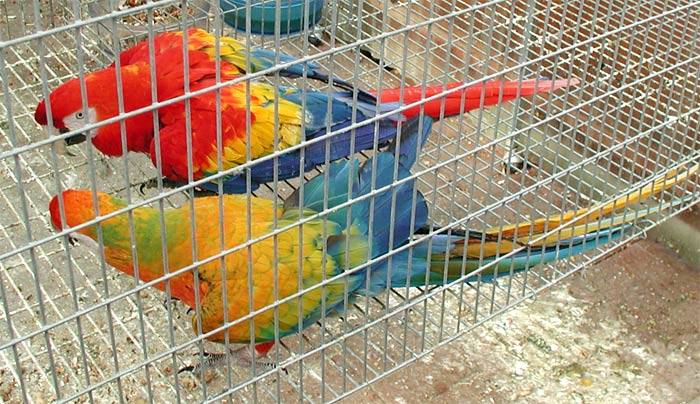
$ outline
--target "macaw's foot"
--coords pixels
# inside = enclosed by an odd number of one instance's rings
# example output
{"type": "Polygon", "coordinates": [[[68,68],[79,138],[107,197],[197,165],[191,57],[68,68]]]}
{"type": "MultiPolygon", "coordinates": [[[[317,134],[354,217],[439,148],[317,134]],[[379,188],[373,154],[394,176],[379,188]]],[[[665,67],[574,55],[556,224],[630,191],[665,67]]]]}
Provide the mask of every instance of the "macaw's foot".
{"type": "MultiPolygon", "coordinates": [[[[139,184],[137,184],[139,192],[144,196],[147,189],[153,189],[158,187],[159,178],[151,178],[139,184]]],[[[163,177],[161,179],[163,188],[168,189],[176,188],[187,184],[183,181],[177,181],[173,180],[163,177]]]]}
{"type": "MultiPolygon", "coordinates": [[[[225,364],[227,355],[226,354],[210,353],[204,352],[204,359],[197,364],[184,367],[179,370],[178,374],[185,372],[199,373],[203,371],[208,367],[213,368],[220,366],[225,364]]],[[[231,356],[233,359],[233,352],[231,356]]]]}
{"type": "MultiPolygon", "coordinates": [[[[170,309],[174,314],[177,310],[178,314],[183,308],[186,308],[186,315],[191,316],[194,311],[191,307],[187,306],[182,300],[175,297],[166,298],[162,300],[162,306],[166,311],[170,309]]],[[[179,319],[179,314],[178,317],[179,319]]]]}
{"type": "MultiPolygon", "coordinates": [[[[229,357],[236,364],[243,367],[249,367],[253,364],[263,370],[273,369],[277,368],[277,364],[270,362],[261,360],[273,346],[275,342],[268,342],[259,344],[255,346],[255,359],[251,354],[250,347],[246,346],[231,350],[230,355],[223,353],[204,353],[204,360],[198,364],[181,368],[177,373],[187,372],[198,373],[203,371],[207,368],[213,368],[224,365],[229,357]]],[[[281,369],[286,373],[286,369],[281,369]]]]}
{"type": "MultiPolygon", "coordinates": [[[[148,180],[136,185],[140,193],[145,196],[146,190],[150,189],[157,188],[159,180],[158,178],[152,178],[148,180]]],[[[163,189],[172,189],[185,186],[187,183],[186,181],[182,181],[174,180],[164,177],[161,180],[163,189]]],[[[194,195],[195,197],[216,195],[216,193],[199,187],[194,187],[194,195]]]]}

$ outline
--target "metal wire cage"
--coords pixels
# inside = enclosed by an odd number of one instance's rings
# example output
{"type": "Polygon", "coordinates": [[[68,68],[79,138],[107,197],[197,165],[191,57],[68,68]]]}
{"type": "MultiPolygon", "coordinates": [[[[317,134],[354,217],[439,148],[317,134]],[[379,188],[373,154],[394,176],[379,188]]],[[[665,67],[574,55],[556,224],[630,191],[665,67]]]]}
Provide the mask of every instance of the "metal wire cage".
{"type": "MultiPolygon", "coordinates": [[[[413,171],[429,206],[432,229],[479,229],[517,223],[611,200],[641,188],[680,165],[700,162],[698,135],[698,19],[700,2],[688,1],[430,1],[326,0],[321,16],[309,15],[300,33],[291,33],[280,22],[272,35],[255,35],[250,26],[230,26],[220,2],[200,1],[32,0],[0,3],[1,163],[2,170],[0,255],[1,279],[0,376],[9,387],[0,398],[6,402],[332,402],[406,365],[543,290],[700,199],[697,180],[693,178],[656,195],[659,200],[683,200],[662,214],[634,220],[619,241],[603,244],[589,252],[487,282],[474,273],[442,286],[391,289],[373,298],[360,298],[339,317],[328,315],[304,331],[278,340],[269,357],[276,367],[232,363],[202,373],[178,374],[178,369],[204,358],[204,352],[225,352],[229,347],[208,342],[192,329],[188,307],[166,298],[165,294],[110,267],[100,251],[74,246],[53,228],[46,210],[50,199],[65,188],[84,188],[121,196],[129,201],[129,209],[148,204],[165,209],[191,203],[196,183],[170,190],[158,185],[144,190],[138,186],[159,173],[147,156],[133,153],[117,158],[105,158],[88,143],[71,148],[70,154],[58,153],[65,136],[44,133],[34,120],[35,105],[61,83],[109,65],[121,51],[162,31],[196,27],[317,63],[332,75],[366,89],[463,82],[465,87],[497,79],[578,78],[580,85],[436,121],[413,171]]],[[[296,179],[271,182],[254,193],[258,197],[283,201],[306,179],[325,173],[323,166],[296,179]]],[[[241,80],[335,91],[321,82],[280,77],[278,65],[265,72],[245,75],[241,80]]]]}

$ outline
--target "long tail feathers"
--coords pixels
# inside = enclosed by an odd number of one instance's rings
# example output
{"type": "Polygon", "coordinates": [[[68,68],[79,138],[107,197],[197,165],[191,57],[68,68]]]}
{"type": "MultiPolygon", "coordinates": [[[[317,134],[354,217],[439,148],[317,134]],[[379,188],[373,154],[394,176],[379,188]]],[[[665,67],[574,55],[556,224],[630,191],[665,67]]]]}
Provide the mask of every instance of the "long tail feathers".
{"type": "MultiPolygon", "coordinates": [[[[489,281],[497,277],[525,270],[531,267],[571,257],[620,238],[631,224],[623,224],[623,225],[592,231],[583,235],[559,240],[555,244],[544,246],[528,246],[519,251],[504,258],[505,253],[498,255],[489,255],[485,253],[483,257],[462,259],[462,255],[458,255],[459,249],[451,251],[450,257],[447,261],[444,254],[432,254],[430,265],[430,279],[432,284],[438,284],[445,280],[452,281],[481,268],[480,274],[467,278],[467,281],[474,281],[478,275],[482,281],[489,281]]],[[[481,240],[471,239],[469,245],[481,250],[481,240]]],[[[453,240],[457,236],[451,236],[453,240]]]]}
{"type": "MultiPolygon", "coordinates": [[[[532,79],[523,81],[491,81],[467,87],[460,91],[456,91],[439,98],[408,109],[403,112],[407,119],[420,113],[422,107],[425,114],[430,116],[434,119],[462,114],[478,108],[494,105],[500,101],[504,102],[512,100],[520,96],[528,96],[540,93],[550,92],[560,88],[578,85],[580,80],[575,79],[549,80],[532,79]]],[[[393,102],[401,102],[405,105],[417,102],[425,98],[437,95],[446,92],[463,85],[463,82],[455,82],[447,85],[417,86],[389,89],[382,89],[380,95],[382,103],[393,102]]],[[[370,91],[375,95],[378,91],[370,91]]]]}
{"type": "Polygon", "coordinates": [[[503,255],[523,246],[538,247],[554,244],[561,244],[561,240],[565,240],[621,226],[674,206],[673,203],[660,204],[652,207],[631,212],[621,213],[611,218],[603,218],[614,211],[621,211],[630,206],[670,188],[684,181],[689,177],[697,172],[700,165],[696,164],[688,168],[684,164],[678,166],[659,176],[650,184],[641,188],[635,188],[623,195],[607,203],[601,203],[585,208],[514,225],[487,229],[480,234],[471,232],[467,244],[467,257],[476,258],[484,256],[503,255]]]}
{"type": "Polygon", "coordinates": [[[481,269],[478,275],[468,277],[466,281],[474,281],[477,276],[484,281],[521,271],[530,267],[574,256],[620,238],[634,223],[661,212],[691,202],[691,197],[678,198],[633,211],[622,211],[632,204],[668,189],[683,181],[698,171],[700,164],[689,167],[681,165],[660,176],[651,184],[631,191],[611,202],[517,225],[488,229],[484,231],[454,231],[450,234],[436,234],[418,243],[411,249],[402,250],[394,255],[390,266],[388,260],[380,261],[372,266],[368,283],[357,293],[376,294],[388,287],[402,287],[436,285],[454,281],[481,269]],[[604,217],[616,210],[621,211],[610,217],[604,217]]]}
{"type": "MultiPolygon", "coordinates": [[[[518,245],[513,242],[513,248],[509,248],[511,241],[504,240],[500,242],[486,241],[482,246],[482,239],[472,232],[467,242],[467,258],[463,260],[464,250],[458,246],[465,240],[456,235],[437,235],[432,237],[433,245],[428,280],[428,284],[440,284],[445,281],[450,282],[480,269],[479,274],[467,278],[466,281],[475,281],[479,276],[482,281],[488,282],[498,277],[522,271],[534,266],[549,263],[574,256],[620,238],[633,225],[633,221],[692,202],[693,198],[689,196],[658,204],[646,209],[631,213],[622,214],[590,224],[577,226],[557,232],[553,236],[545,238],[546,243],[538,242],[527,245],[518,245]],[[448,261],[446,254],[439,254],[446,244],[455,247],[450,252],[448,261]],[[522,249],[504,258],[502,256],[513,252],[514,248],[522,249]]],[[[409,286],[425,285],[425,273],[420,271],[415,271],[415,275],[410,281],[409,286]]],[[[405,286],[406,280],[394,276],[392,287],[405,286]]]]}

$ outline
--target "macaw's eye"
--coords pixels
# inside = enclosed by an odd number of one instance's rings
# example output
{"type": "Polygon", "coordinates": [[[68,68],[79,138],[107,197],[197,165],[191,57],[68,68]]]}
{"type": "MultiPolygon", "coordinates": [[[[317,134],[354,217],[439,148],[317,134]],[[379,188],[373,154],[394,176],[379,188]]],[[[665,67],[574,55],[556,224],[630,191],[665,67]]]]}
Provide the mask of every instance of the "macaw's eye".
{"type": "Polygon", "coordinates": [[[82,111],[78,111],[80,112],[76,112],[75,115],[76,119],[83,119],[84,117],[84,115],[82,111]]]}

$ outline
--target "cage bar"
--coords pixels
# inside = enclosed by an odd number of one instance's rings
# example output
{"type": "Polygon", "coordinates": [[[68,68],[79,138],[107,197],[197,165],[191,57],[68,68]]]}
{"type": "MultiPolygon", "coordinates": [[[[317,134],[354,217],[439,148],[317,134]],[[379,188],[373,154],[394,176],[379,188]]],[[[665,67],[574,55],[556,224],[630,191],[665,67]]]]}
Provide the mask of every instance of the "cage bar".
{"type": "MultiPolygon", "coordinates": [[[[192,203],[196,186],[141,188],[142,183],[158,174],[147,155],[131,153],[124,157],[108,158],[86,143],[69,148],[70,155],[61,152],[62,133],[42,131],[34,120],[35,105],[62,82],[108,66],[119,52],[162,31],[196,27],[319,64],[330,74],[366,90],[464,81],[464,87],[496,80],[577,78],[581,84],[436,121],[413,172],[430,208],[429,232],[504,226],[605,202],[643,187],[681,164],[700,164],[698,134],[698,1],[609,0],[583,1],[363,1],[327,0],[318,24],[291,35],[259,35],[224,23],[227,15],[215,1],[36,0],[0,3],[0,131],[0,168],[5,179],[0,186],[0,319],[0,383],[4,402],[335,402],[412,363],[471,330],[552,287],[566,277],[644,234],[646,230],[700,201],[697,176],[659,194],[657,200],[682,200],[664,212],[635,220],[620,241],[601,245],[592,251],[488,282],[479,277],[470,282],[456,281],[443,286],[395,288],[377,296],[359,298],[339,317],[328,314],[299,334],[282,338],[268,357],[277,367],[232,364],[197,374],[178,374],[179,369],[204,358],[203,352],[226,352],[227,346],[208,342],[193,331],[186,305],[166,299],[167,295],[108,266],[101,254],[82,245],[72,246],[67,234],[57,235],[46,210],[50,199],[62,189],[79,188],[98,190],[129,199],[129,210],[144,204],[164,209],[192,203]]],[[[301,182],[327,172],[324,165],[295,179],[273,181],[254,192],[254,196],[282,201],[296,190],[301,182]]],[[[329,92],[337,90],[309,78],[287,79],[276,65],[266,72],[250,72],[241,81],[256,80],[329,92]]],[[[634,218],[651,205],[642,203],[627,211],[634,218]]],[[[376,150],[364,152],[361,159],[370,158],[376,150]]],[[[224,262],[226,254],[211,259],[224,262]]]]}

